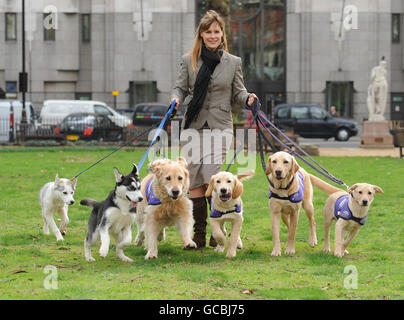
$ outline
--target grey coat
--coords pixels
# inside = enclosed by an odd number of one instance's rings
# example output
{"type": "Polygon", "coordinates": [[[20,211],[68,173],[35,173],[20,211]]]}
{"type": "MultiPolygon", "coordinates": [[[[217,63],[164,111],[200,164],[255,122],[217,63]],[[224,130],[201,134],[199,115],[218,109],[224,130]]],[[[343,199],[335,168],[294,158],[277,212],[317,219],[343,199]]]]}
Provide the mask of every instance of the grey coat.
{"type": "MultiPolygon", "coordinates": [[[[234,56],[224,50],[220,63],[216,66],[208,87],[208,91],[201,111],[196,119],[190,124],[190,128],[201,129],[207,121],[210,129],[233,129],[233,122],[231,110],[233,105],[238,104],[244,106],[248,97],[248,93],[244,85],[243,79],[241,58],[234,56]]],[[[202,64],[202,59],[197,62],[197,72],[192,71],[191,56],[187,54],[182,57],[179,73],[176,83],[170,98],[178,97],[181,104],[187,105],[192,100],[194,85],[198,71],[202,64]]],[[[186,122],[182,121],[182,128],[186,122]]]]}

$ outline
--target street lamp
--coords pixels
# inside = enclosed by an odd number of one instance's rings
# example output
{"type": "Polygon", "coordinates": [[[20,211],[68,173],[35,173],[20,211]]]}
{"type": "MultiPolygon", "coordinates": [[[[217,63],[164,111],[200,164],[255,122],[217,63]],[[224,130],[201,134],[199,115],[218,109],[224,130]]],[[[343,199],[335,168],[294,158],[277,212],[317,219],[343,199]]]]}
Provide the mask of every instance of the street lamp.
{"type": "Polygon", "coordinates": [[[26,124],[27,122],[26,110],[25,105],[25,94],[27,90],[27,75],[25,71],[25,0],[22,0],[22,71],[19,75],[19,84],[20,86],[19,91],[22,92],[22,108],[21,123],[26,124]]]}

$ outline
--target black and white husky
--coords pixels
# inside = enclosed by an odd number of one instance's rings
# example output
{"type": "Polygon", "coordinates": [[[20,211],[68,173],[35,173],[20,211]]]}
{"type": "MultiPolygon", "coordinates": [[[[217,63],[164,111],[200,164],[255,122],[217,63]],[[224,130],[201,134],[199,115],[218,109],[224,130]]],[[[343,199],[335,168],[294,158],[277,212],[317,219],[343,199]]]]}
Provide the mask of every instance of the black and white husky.
{"type": "Polygon", "coordinates": [[[104,201],[98,202],[92,199],[85,199],[80,201],[80,205],[85,205],[93,208],[88,224],[88,233],[84,242],[85,257],[87,261],[95,261],[91,254],[90,246],[95,243],[101,238],[100,256],[104,258],[108,255],[110,240],[110,233],[116,241],[116,248],[117,256],[122,260],[128,262],[134,261],[125,255],[123,250],[132,243],[132,226],[135,221],[136,209],[137,203],[143,200],[140,190],[140,180],[137,171],[136,165],[134,163],[132,172],[125,176],[119,173],[118,169],[114,167],[114,172],[116,180],[116,184],[115,188],[104,201]]]}
{"type": "Polygon", "coordinates": [[[39,193],[39,200],[42,210],[42,215],[44,223],[43,230],[44,234],[49,235],[49,227],[56,237],[57,241],[64,240],[63,236],[66,232],[65,228],[69,222],[68,214],[68,205],[74,204],[74,195],[77,179],[78,178],[71,179],[59,178],[57,173],[54,182],[49,182],[42,187],[39,193]],[[54,220],[54,215],[57,211],[61,218],[60,228],[58,229],[54,220]]]}

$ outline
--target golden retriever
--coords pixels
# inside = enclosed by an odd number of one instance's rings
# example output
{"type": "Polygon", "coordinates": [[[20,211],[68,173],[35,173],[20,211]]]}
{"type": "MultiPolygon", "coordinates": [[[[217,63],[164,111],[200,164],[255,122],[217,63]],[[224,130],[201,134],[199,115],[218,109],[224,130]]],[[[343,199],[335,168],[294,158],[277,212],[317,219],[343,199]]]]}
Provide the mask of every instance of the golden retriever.
{"type": "Polygon", "coordinates": [[[270,186],[269,189],[270,193],[269,206],[271,214],[271,218],[273,241],[273,250],[270,256],[281,256],[280,231],[280,222],[279,215],[281,214],[282,219],[288,229],[288,240],[284,254],[295,254],[295,238],[300,210],[302,205],[309,220],[310,228],[309,244],[312,248],[317,245],[316,224],[314,217],[313,194],[312,184],[328,194],[342,190],[332,186],[318,178],[308,173],[302,168],[297,163],[293,156],[285,152],[281,151],[272,155],[267,161],[266,175],[269,175],[270,186]]]}
{"type": "Polygon", "coordinates": [[[380,187],[365,183],[357,183],[350,187],[348,192],[342,191],[334,193],[327,199],[324,208],[324,224],[325,232],[324,251],[328,253],[330,252],[329,232],[333,220],[337,220],[335,230],[335,247],[334,256],[341,257],[349,253],[346,249],[350,243],[357,234],[362,225],[365,223],[368,213],[369,208],[373,200],[376,193],[384,193],[380,187]],[[349,232],[349,235],[345,241],[345,237],[349,232]]]}
{"type": "Polygon", "coordinates": [[[243,185],[241,181],[250,178],[255,174],[253,170],[247,172],[234,175],[228,172],[221,172],[211,177],[208,187],[205,194],[206,197],[212,197],[210,206],[211,210],[210,217],[210,222],[212,230],[212,234],[217,243],[215,251],[220,253],[224,251],[225,247],[226,235],[225,222],[229,220],[232,224],[232,229],[226,256],[228,258],[236,257],[236,248],[242,249],[242,242],[240,236],[243,219],[243,208],[241,196],[243,192],[243,185]]]}
{"type": "Polygon", "coordinates": [[[194,222],[192,211],[192,201],[187,198],[187,194],[189,187],[189,175],[187,161],[180,156],[176,162],[168,159],[161,159],[152,162],[149,167],[153,173],[146,176],[141,183],[141,190],[144,200],[137,205],[136,222],[138,229],[138,233],[134,243],[141,246],[144,242],[147,252],[145,259],[157,258],[158,251],[157,246],[158,241],[165,238],[164,229],[167,226],[177,225],[177,227],[185,248],[196,247],[195,243],[192,239],[192,230],[194,222]]]}

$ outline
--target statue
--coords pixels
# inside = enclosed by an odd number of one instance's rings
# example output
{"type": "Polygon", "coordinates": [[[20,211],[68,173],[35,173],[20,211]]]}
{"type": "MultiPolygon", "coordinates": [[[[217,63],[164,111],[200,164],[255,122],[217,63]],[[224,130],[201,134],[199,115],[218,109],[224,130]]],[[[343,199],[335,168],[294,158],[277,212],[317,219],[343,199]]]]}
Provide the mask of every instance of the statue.
{"type": "Polygon", "coordinates": [[[370,83],[368,90],[367,104],[369,113],[369,121],[381,121],[385,120],[384,114],[386,107],[388,88],[387,77],[386,79],[387,71],[387,63],[384,59],[383,56],[378,66],[374,67],[371,72],[370,83]]]}

